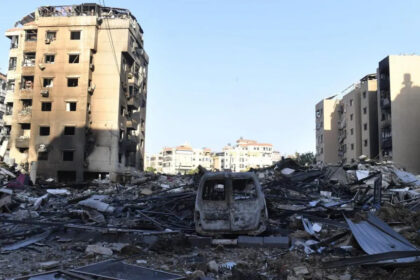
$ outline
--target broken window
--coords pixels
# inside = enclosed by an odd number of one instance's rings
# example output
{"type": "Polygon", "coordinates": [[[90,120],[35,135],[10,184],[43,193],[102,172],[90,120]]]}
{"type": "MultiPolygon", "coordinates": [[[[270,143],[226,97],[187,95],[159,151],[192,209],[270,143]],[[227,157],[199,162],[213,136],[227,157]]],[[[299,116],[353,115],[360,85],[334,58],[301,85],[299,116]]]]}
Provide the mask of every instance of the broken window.
{"type": "Polygon", "coordinates": [[[77,103],[75,102],[66,102],[66,111],[76,111],[77,103]]]}
{"type": "Polygon", "coordinates": [[[63,151],[62,157],[63,159],[63,161],[73,161],[74,155],[74,151],[70,150],[66,150],[68,151],[63,151]]]}
{"type": "Polygon", "coordinates": [[[367,147],[368,145],[368,140],[364,140],[364,146],[367,147]]]}
{"type": "Polygon", "coordinates": [[[41,126],[39,131],[39,135],[42,136],[46,136],[50,135],[50,127],[48,126],[41,126]]]}
{"type": "Polygon", "coordinates": [[[25,138],[29,138],[30,137],[30,133],[31,127],[30,123],[22,123],[21,125],[21,129],[20,136],[25,138]]]}
{"type": "Polygon", "coordinates": [[[17,57],[10,57],[9,60],[9,66],[8,70],[14,70],[16,69],[17,61],[17,57]]]}
{"type": "Polygon", "coordinates": [[[368,130],[367,129],[368,126],[366,122],[364,125],[364,130],[368,130]]]}
{"type": "Polygon", "coordinates": [[[48,160],[48,152],[38,152],[38,160],[40,161],[44,161],[48,160]]]}
{"type": "Polygon", "coordinates": [[[351,98],[349,102],[350,106],[354,105],[353,104],[353,100],[351,98]]]}
{"type": "Polygon", "coordinates": [[[251,179],[234,179],[236,180],[232,180],[233,198],[235,201],[240,200],[249,200],[256,199],[257,197],[257,192],[256,187],[253,180],[251,179]]]}
{"type": "Polygon", "coordinates": [[[35,29],[33,30],[26,30],[25,36],[25,40],[28,41],[36,41],[37,39],[37,30],[35,29]]]}
{"type": "Polygon", "coordinates": [[[80,40],[81,36],[81,31],[71,31],[70,38],[72,40],[80,40]]]}
{"type": "Polygon", "coordinates": [[[64,131],[64,135],[75,135],[75,126],[65,126],[64,131]]]}
{"type": "Polygon", "coordinates": [[[8,79],[7,86],[7,90],[14,91],[15,87],[15,81],[14,79],[10,79],[9,81],[8,79]]]}
{"type": "Polygon", "coordinates": [[[42,102],[41,105],[41,111],[51,111],[52,107],[52,103],[50,102],[42,102]]]}
{"type": "Polygon", "coordinates": [[[22,99],[21,102],[22,100],[22,105],[23,109],[24,109],[28,108],[32,106],[32,99],[22,99]]]}
{"type": "Polygon", "coordinates": [[[223,180],[207,180],[204,185],[203,192],[202,196],[203,200],[221,201],[225,200],[225,196],[226,192],[225,187],[225,181],[223,180]]]}
{"type": "Polygon", "coordinates": [[[78,85],[78,78],[68,78],[68,84],[67,82],[68,87],[77,87],[78,85]]]}
{"type": "Polygon", "coordinates": [[[54,31],[47,31],[46,34],[46,43],[49,43],[55,40],[56,40],[56,33],[58,32],[54,31]]]}
{"type": "Polygon", "coordinates": [[[24,56],[23,66],[26,67],[31,67],[35,66],[35,56],[36,56],[35,52],[31,52],[29,53],[25,53],[24,56]]]}
{"type": "Polygon", "coordinates": [[[366,92],[363,92],[362,96],[363,94],[363,98],[366,98],[366,92]]]}
{"type": "Polygon", "coordinates": [[[22,81],[21,88],[24,89],[33,89],[34,80],[34,76],[22,76],[22,81]]]}
{"type": "Polygon", "coordinates": [[[363,110],[363,114],[367,114],[367,107],[364,107],[363,110]]]}
{"type": "Polygon", "coordinates": [[[16,35],[17,36],[12,36],[11,39],[11,45],[10,47],[11,49],[18,48],[18,41],[19,37],[16,35]]]}
{"type": "Polygon", "coordinates": [[[53,64],[55,61],[55,55],[51,54],[47,54],[46,56],[45,54],[45,63],[49,64],[53,64]]]}
{"type": "Polygon", "coordinates": [[[53,78],[44,78],[43,81],[43,85],[44,89],[46,87],[53,87],[53,78]]]}
{"type": "Polygon", "coordinates": [[[79,54],[70,54],[69,57],[69,63],[72,64],[79,63],[79,54]]]}

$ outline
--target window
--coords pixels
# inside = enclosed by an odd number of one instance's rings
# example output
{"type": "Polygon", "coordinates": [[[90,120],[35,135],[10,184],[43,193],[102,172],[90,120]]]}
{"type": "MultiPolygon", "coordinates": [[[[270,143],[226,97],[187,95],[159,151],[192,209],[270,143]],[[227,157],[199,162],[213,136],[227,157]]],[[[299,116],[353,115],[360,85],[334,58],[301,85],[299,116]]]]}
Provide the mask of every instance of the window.
{"type": "Polygon", "coordinates": [[[16,69],[17,61],[17,57],[10,57],[9,62],[9,66],[8,70],[14,70],[16,69]]]}
{"type": "Polygon", "coordinates": [[[35,56],[36,56],[35,52],[31,52],[29,53],[25,53],[24,56],[23,66],[26,67],[31,67],[35,66],[35,56]]]}
{"type": "Polygon", "coordinates": [[[45,63],[49,64],[53,64],[55,61],[55,55],[49,54],[50,55],[45,55],[45,63]]]}
{"type": "Polygon", "coordinates": [[[69,62],[70,64],[79,63],[79,54],[70,54],[69,57],[69,62]]]}
{"type": "Polygon", "coordinates": [[[204,185],[203,190],[202,199],[205,200],[221,201],[225,200],[225,193],[226,195],[225,188],[225,181],[223,180],[207,180],[204,185]]]}
{"type": "Polygon", "coordinates": [[[66,150],[68,151],[63,151],[62,155],[63,161],[73,161],[74,155],[74,151],[72,151],[66,150]]]}
{"type": "Polygon", "coordinates": [[[44,89],[46,87],[52,87],[53,85],[53,78],[44,78],[43,81],[43,85],[44,89]]]}
{"type": "Polygon", "coordinates": [[[40,161],[44,161],[48,160],[48,152],[38,152],[38,160],[40,161]]]}
{"type": "Polygon", "coordinates": [[[364,97],[362,98],[366,98],[366,92],[363,92],[362,96],[364,97]]]}
{"type": "Polygon", "coordinates": [[[46,136],[50,135],[50,127],[48,126],[41,126],[39,131],[39,135],[42,136],[46,136]]]}
{"type": "Polygon", "coordinates": [[[26,30],[25,36],[25,40],[28,41],[36,41],[37,39],[37,31],[36,29],[34,30],[26,30]]]}
{"type": "Polygon", "coordinates": [[[71,31],[70,38],[72,40],[80,40],[81,36],[81,31],[71,31]]]}
{"type": "Polygon", "coordinates": [[[349,102],[350,106],[354,105],[353,104],[353,100],[351,98],[349,102]]]}
{"type": "Polygon", "coordinates": [[[351,150],[354,150],[354,144],[351,144],[351,150]]]}
{"type": "Polygon", "coordinates": [[[50,43],[52,41],[56,40],[56,31],[47,31],[46,34],[46,43],[50,43]]]}
{"type": "Polygon", "coordinates": [[[42,102],[41,105],[41,111],[51,111],[52,107],[52,103],[50,102],[42,102]]]}
{"type": "Polygon", "coordinates": [[[68,79],[68,84],[67,82],[68,87],[77,87],[78,85],[78,78],[68,78],[67,81],[68,79]]]}
{"type": "Polygon", "coordinates": [[[366,129],[367,131],[367,123],[366,123],[363,125],[365,131],[366,129]]]}
{"type": "Polygon", "coordinates": [[[35,76],[22,76],[21,90],[22,89],[33,89],[34,77],[35,76]]]}
{"type": "Polygon", "coordinates": [[[364,146],[367,147],[368,145],[368,140],[364,140],[364,146]]]}
{"type": "Polygon", "coordinates": [[[352,127],[350,130],[350,134],[353,135],[354,133],[354,129],[352,127]]]}
{"type": "Polygon", "coordinates": [[[77,103],[75,102],[66,102],[66,111],[76,111],[77,103]]]}
{"type": "Polygon", "coordinates": [[[15,35],[17,36],[12,36],[11,39],[11,45],[10,47],[11,49],[18,48],[18,44],[19,36],[15,35]]]}
{"type": "Polygon", "coordinates": [[[363,110],[363,114],[367,114],[367,107],[364,107],[363,110]]]}
{"type": "Polygon", "coordinates": [[[350,115],[350,120],[353,120],[353,114],[350,115]]]}
{"type": "Polygon", "coordinates": [[[9,81],[8,79],[7,86],[7,90],[14,91],[15,87],[15,81],[14,79],[10,79],[9,81]]]}
{"type": "Polygon", "coordinates": [[[64,135],[75,135],[75,127],[73,126],[65,126],[64,131],[64,135]]]}
{"type": "MultiPolygon", "coordinates": [[[[257,198],[257,193],[255,185],[252,179],[235,179],[237,180],[232,180],[233,198],[235,201],[246,200],[252,200],[256,198],[257,198]]],[[[245,166],[241,163],[240,168],[242,168],[245,166]]]]}

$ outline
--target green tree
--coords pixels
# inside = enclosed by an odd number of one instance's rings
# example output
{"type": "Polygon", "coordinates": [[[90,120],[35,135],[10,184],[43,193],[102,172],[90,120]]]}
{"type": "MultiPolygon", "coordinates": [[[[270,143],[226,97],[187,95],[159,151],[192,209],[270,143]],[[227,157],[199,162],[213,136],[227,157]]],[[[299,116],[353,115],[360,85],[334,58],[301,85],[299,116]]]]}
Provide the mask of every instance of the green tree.
{"type": "Polygon", "coordinates": [[[154,173],[156,172],[156,169],[153,167],[147,167],[145,171],[147,172],[154,173]]]}
{"type": "Polygon", "coordinates": [[[313,164],[315,161],[315,156],[313,152],[308,152],[300,154],[301,153],[296,152],[295,155],[295,159],[298,164],[303,166],[313,164]]]}

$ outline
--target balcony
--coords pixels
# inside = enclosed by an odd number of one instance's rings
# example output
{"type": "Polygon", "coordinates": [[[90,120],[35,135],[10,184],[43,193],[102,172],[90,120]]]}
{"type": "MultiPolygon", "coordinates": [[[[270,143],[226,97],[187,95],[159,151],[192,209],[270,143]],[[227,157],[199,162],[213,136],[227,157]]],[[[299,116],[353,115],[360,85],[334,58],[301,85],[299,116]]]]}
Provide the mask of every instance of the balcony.
{"type": "Polygon", "coordinates": [[[136,120],[132,119],[128,119],[126,122],[126,126],[128,129],[132,129],[137,130],[138,122],[136,120]]]}
{"type": "Polygon", "coordinates": [[[381,127],[383,128],[392,126],[391,125],[391,119],[386,119],[381,121],[381,127]]]}
{"type": "Polygon", "coordinates": [[[385,137],[387,138],[382,138],[381,144],[382,148],[383,149],[387,149],[392,148],[392,137],[385,137]]]}
{"type": "Polygon", "coordinates": [[[137,98],[133,96],[134,97],[129,98],[127,101],[127,105],[136,109],[140,107],[140,103],[139,98],[137,98]]]}
{"type": "Polygon", "coordinates": [[[388,109],[390,109],[391,105],[391,103],[389,99],[388,98],[384,98],[380,100],[381,108],[385,110],[388,109]]]}
{"type": "Polygon", "coordinates": [[[30,138],[26,136],[22,136],[18,137],[15,141],[15,147],[18,148],[29,148],[29,140],[30,138]]]}

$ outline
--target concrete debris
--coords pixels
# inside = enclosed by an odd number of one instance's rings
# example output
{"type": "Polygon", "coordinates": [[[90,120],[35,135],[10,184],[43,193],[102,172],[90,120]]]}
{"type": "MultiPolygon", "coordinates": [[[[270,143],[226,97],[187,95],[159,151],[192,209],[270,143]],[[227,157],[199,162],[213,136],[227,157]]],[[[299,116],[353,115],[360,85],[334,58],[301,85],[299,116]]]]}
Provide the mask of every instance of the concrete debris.
{"type": "Polygon", "coordinates": [[[105,247],[100,244],[97,244],[93,245],[88,245],[86,248],[85,252],[88,254],[97,254],[110,256],[114,254],[113,253],[112,249],[105,247]]]}
{"type": "MultiPolygon", "coordinates": [[[[105,275],[110,267],[117,270],[127,268],[150,273],[170,271],[177,279],[386,279],[417,279],[420,269],[412,265],[419,259],[420,233],[420,185],[417,177],[388,163],[363,162],[349,166],[301,166],[287,158],[268,168],[252,170],[251,176],[265,198],[262,204],[258,202],[258,193],[253,192],[245,180],[236,185],[232,180],[236,175],[225,171],[222,182],[217,182],[210,188],[204,184],[200,187],[200,180],[217,176],[205,170],[198,175],[169,175],[140,173],[125,184],[112,183],[106,178],[75,185],[46,180],[33,187],[26,177],[13,172],[15,178],[6,172],[0,172],[4,187],[0,189],[0,279],[24,276],[59,268],[59,274],[50,271],[51,275],[66,275],[70,280],[77,267],[92,271],[96,275],[105,275]],[[242,226],[254,223],[259,226],[258,217],[263,217],[264,230],[249,230],[242,226]],[[207,231],[196,231],[197,222],[205,221],[207,228],[213,230],[214,234],[203,236],[207,231]],[[212,198],[211,203],[201,204],[202,212],[196,206],[197,192],[201,198],[212,198]],[[225,229],[221,231],[217,220],[223,220],[225,229]],[[396,260],[404,260],[404,267],[398,267],[396,260]],[[368,267],[359,266],[368,263],[368,267]]],[[[92,279],[87,273],[81,279],[92,279]]]]}

